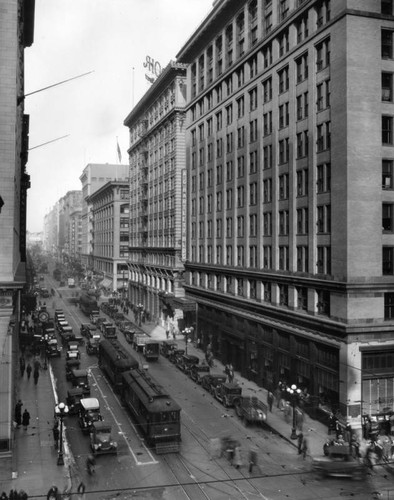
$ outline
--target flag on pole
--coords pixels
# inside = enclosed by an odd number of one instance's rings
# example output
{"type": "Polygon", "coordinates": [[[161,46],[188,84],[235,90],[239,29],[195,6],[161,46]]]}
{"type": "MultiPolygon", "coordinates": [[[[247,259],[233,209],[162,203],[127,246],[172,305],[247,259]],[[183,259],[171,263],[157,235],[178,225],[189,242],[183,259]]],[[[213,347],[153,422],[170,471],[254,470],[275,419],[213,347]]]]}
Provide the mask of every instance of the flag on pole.
{"type": "Polygon", "coordinates": [[[120,164],[122,161],[122,156],[120,148],[118,141],[118,138],[117,141],[117,150],[118,160],[120,164]]]}

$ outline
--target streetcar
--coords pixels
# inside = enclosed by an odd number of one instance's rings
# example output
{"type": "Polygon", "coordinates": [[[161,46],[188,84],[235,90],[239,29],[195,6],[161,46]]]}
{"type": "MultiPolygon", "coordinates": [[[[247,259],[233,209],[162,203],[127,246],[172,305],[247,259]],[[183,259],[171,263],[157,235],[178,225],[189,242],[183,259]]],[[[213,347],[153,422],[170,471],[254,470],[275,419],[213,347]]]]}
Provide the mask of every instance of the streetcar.
{"type": "Polygon", "coordinates": [[[101,370],[105,372],[116,392],[120,392],[122,384],[122,380],[121,376],[123,372],[137,368],[138,368],[139,363],[120,343],[120,342],[114,339],[105,339],[99,342],[98,364],[101,370]]]}
{"type": "Polygon", "coordinates": [[[88,316],[94,311],[98,311],[99,307],[97,301],[96,296],[89,293],[85,291],[85,292],[81,293],[80,299],[79,300],[80,308],[83,313],[88,316]]]}
{"type": "Polygon", "coordinates": [[[179,452],[180,448],[181,434],[180,412],[181,408],[155,380],[147,373],[139,368],[122,373],[122,380],[121,399],[137,422],[138,426],[145,437],[148,445],[154,448],[157,454],[162,453],[179,452]]]}

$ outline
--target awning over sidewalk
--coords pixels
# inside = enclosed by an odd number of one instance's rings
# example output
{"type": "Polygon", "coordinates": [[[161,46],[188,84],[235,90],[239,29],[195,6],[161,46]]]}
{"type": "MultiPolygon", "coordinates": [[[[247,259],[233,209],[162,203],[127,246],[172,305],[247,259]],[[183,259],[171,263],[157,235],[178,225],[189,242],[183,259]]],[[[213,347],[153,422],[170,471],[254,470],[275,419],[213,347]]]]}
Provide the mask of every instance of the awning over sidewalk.
{"type": "Polygon", "coordinates": [[[112,280],[108,278],[104,278],[100,283],[100,286],[107,288],[111,287],[112,285],[112,280]]]}

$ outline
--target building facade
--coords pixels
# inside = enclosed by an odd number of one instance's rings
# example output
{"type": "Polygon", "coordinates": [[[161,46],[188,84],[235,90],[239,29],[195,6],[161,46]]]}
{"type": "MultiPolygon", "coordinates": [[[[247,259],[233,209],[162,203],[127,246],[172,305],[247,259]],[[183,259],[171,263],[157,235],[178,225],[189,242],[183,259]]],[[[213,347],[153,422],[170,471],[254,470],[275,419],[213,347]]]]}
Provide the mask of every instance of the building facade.
{"type": "Polygon", "coordinates": [[[126,297],[128,282],[128,269],[127,264],[129,241],[129,186],[128,181],[109,181],[103,186],[96,190],[86,200],[91,207],[92,221],[92,233],[93,267],[95,274],[101,275],[102,279],[98,284],[105,289],[110,293],[115,291],[126,297]]]}
{"type": "Polygon", "coordinates": [[[394,409],[394,319],[393,130],[393,6],[391,1],[319,0],[217,0],[211,11],[178,53],[177,60],[187,64],[187,162],[190,203],[188,209],[187,294],[198,302],[197,331],[204,345],[211,343],[217,356],[266,388],[275,388],[280,381],[296,385],[310,394],[310,404],[321,412],[338,411],[342,419],[359,429],[366,416],[383,419],[394,409]]]}
{"type": "Polygon", "coordinates": [[[29,116],[24,113],[24,49],[32,45],[34,36],[34,0],[0,0],[0,44],[3,49],[0,54],[1,79],[0,94],[0,246],[0,343],[2,347],[0,354],[0,378],[1,382],[0,401],[0,459],[11,456],[12,448],[12,436],[13,410],[15,401],[14,386],[16,369],[18,365],[18,335],[21,316],[21,292],[26,283],[26,204],[27,190],[30,186],[30,178],[26,171],[28,152],[29,116]]]}
{"type": "Polygon", "coordinates": [[[185,298],[183,286],[183,262],[186,257],[186,184],[184,107],[186,100],[186,70],[185,65],[171,62],[164,70],[124,121],[130,132],[129,160],[130,164],[130,235],[129,266],[131,275],[130,296],[131,303],[146,317],[160,321],[163,326],[177,331],[194,322],[194,304],[185,298]]]}
{"type": "Polygon", "coordinates": [[[85,200],[99,188],[108,182],[115,179],[122,180],[128,179],[128,165],[105,164],[88,164],[84,169],[80,177],[82,188],[82,212],[81,216],[82,228],[82,241],[81,264],[88,270],[93,271],[93,261],[92,234],[92,220],[91,207],[85,200]]]}

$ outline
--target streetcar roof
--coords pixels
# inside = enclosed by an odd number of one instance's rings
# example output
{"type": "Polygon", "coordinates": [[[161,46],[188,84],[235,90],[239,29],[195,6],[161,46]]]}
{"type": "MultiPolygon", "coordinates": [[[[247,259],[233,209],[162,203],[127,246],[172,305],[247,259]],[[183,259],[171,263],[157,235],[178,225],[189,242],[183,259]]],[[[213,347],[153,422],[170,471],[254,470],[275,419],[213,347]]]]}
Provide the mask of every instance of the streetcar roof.
{"type": "Polygon", "coordinates": [[[155,381],[151,376],[140,370],[135,370],[123,373],[124,382],[129,386],[139,399],[145,406],[149,412],[156,413],[170,411],[180,411],[181,407],[174,401],[164,388],[155,381]]]}

